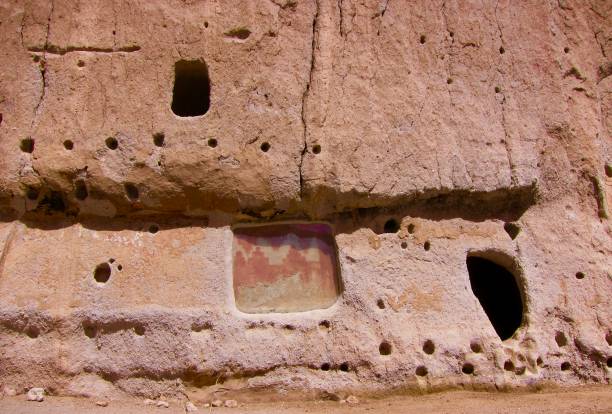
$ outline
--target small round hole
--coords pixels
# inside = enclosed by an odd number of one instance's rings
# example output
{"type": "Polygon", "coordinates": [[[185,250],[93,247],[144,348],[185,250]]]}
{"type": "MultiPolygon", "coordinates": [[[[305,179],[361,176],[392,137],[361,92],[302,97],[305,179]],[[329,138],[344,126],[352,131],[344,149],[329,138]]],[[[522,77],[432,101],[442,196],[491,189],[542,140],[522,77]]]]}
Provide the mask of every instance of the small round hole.
{"type": "Polygon", "coordinates": [[[85,66],[85,62],[82,60],[78,60],[77,65],[79,67],[83,67],[85,66]]]}
{"type": "Polygon", "coordinates": [[[498,86],[497,85],[494,89],[495,93],[499,93],[501,92],[501,88],[498,86]]]}
{"type": "Polygon", "coordinates": [[[271,146],[270,145],[268,142],[263,142],[260,147],[261,151],[266,152],[268,152],[271,146]]]}
{"type": "Polygon", "coordinates": [[[209,24],[206,20],[204,23],[204,27],[207,28],[208,28],[209,24]]]}
{"type": "Polygon", "coordinates": [[[73,141],[69,140],[65,140],[63,143],[64,148],[67,150],[72,150],[74,147],[73,141]]]}
{"type": "Polygon", "coordinates": [[[386,307],[384,302],[383,299],[378,299],[377,301],[377,305],[379,309],[385,309],[386,307]]]}
{"type": "Polygon", "coordinates": [[[83,327],[84,333],[87,337],[92,338],[96,337],[97,333],[97,330],[95,326],[88,324],[83,324],[83,327]]]}
{"type": "Polygon", "coordinates": [[[407,242],[403,241],[405,242],[402,242],[400,246],[401,246],[402,249],[406,249],[408,246],[407,242]]]}
{"type": "Polygon", "coordinates": [[[20,142],[20,148],[22,152],[28,153],[32,153],[34,149],[34,145],[35,141],[30,137],[29,137],[22,139],[20,142]]]}
{"type": "Polygon", "coordinates": [[[451,84],[453,83],[453,79],[451,78],[447,78],[447,84],[451,84]]]}
{"type": "Polygon", "coordinates": [[[462,367],[462,371],[464,374],[471,375],[474,373],[474,365],[470,363],[464,363],[462,367]]]}
{"type": "Polygon", "coordinates": [[[570,363],[566,361],[561,364],[561,369],[562,371],[566,371],[570,369],[571,368],[571,364],[570,363]]]}
{"type": "Polygon", "coordinates": [[[134,331],[138,336],[142,336],[145,334],[145,330],[144,326],[140,325],[138,325],[134,327],[134,331]]]}
{"type": "Polygon", "coordinates": [[[208,141],[208,146],[212,148],[213,148],[217,147],[218,143],[217,139],[213,138],[210,138],[208,141]]]}
{"type": "Polygon", "coordinates": [[[564,54],[565,52],[566,54],[570,52],[570,48],[568,47],[566,47],[562,50],[564,50],[564,54]]]}
{"type": "Polygon", "coordinates": [[[27,198],[31,200],[37,200],[39,195],[39,191],[36,189],[31,187],[27,189],[26,194],[27,198]]]}
{"type": "Polygon", "coordinates": [[[423,344],[423,348],[422,348],[425,353],[429,355],[433,354],[435,351],[435,345],[432,340],[428,340],[423,344]]]}
{"type": "Polygon", "coordinates": [[[428,241],[426,241],[423,246],[424,250],[429,251],[431,247],[431,243],[428,241]]]}
{"type": "Polygon", "coordinates": [[[160,147],[164,146],[165,140],[165,134],[162,132],[158,132],[153,135],[153,141],[155,146],[160,147]]]}
{"type": "Polygon", "coordinates": [[[502,54],[506,53],[505,52],[505,50],[503,46],[502,45],[499,49],[499,53],[502,54]]]}
{"type": "Polygon", "coordinates": [[[94,279],[99,283],[106,283],[109,279],[111,275],[111,268],[109,264],[105,262],[100,264],[95,268],[94,273],[94,279]]]}
{"type": "Polygon", "coordinates": [[[413,234],[415,230],[415,225],[412,223],[411,223],[407,226],[407,230],[409,234],[413,234]]]}
{"type": "Polygon", "coordinates": [[[384,233],[397,233],[399,230],[400,226],[398,222],[398,221],[393,218],[387,220],[384,225],[384,233]]]}
{"type": "Polygon", "coordinates": [[[536,363],[538,366],[542,366],[543,364],[543,359],[540,357],[538,357],[536,361],[536,363]]]}
{"type": "Polygon", "coordinates": [[[576,279],[584,279],[585,275],[583,272],[577,272],[575,275],[576,279]]]}
{"type": "Polygon", "coordinates": [[[451,38],[454,37],[454,32],[450,31],[452,32],[449,32],[449,35],[451,38]]]}
{"type": "Polygon", "coordinates": [[[121,271],[122,271],[123,267],[120,263],[117,267],[118,270],[121,271]]]}
{"type": "Polygon", "coordinates": [[[106,137],[105,143],[108,148],[112,150],[116,150],[118,147],[118,142],[116,138],[112,137],[108,137],[107,139],[106,137]]]}
{"type": "Polygon", "coordinates": [[[321,146],[319,144],[315,144],[312,148],[312,152],[315,154],[320,154],[321,150],[321,146]]]}
{"type": "Polygon", "coordinates": [[[153,224],[149,226],[148,231],[153,234],[157,233],[159,230],[159,226],[155,224],[153,224]]]}
{"type": "Polygon", "coordinates": [[[415,372],[417,376],[423,377],[427,375],[428,373],[428,371],[426,367],[424,366],[418,366],[415,372]]]}
{"type": "Polygon", "coordinates": [[[470,348],[472,352],[477,353],[482,353],[483,350],[481,345],[477,342],[471,342],[470,344],[470,348]]]}
{"type": "Polygon", "coordinates": [[[515,370],[515,368],[514,363],[510,360],[506,360],[504,364],[504,370],[510,372],[515,370]]]}
{"type": "Polygon", "coordinates": [[[330,369],[330,364],[328,363],[323,363],[320,368],[323,371],[329,371],[330,369]]]}
{"type": "Polygon", "coordinates": [[[125,192],[127,196],[130,200],[137,200],[139,197],[139,191],[137,187],[134,184],[130,183],[125,183],[124,186],[125,192]]]}
{"type": "Polygon", "coordinates": [[[339,365],[341,366],[339,367],[340,371],[344,372],[348,372],[349,370],[349,364],[346,362],[343,363],[339,365]]]}
{"type": "Polygon", "coordinates": [[[383,341],[379,346],[379,351],[380,355],[384,355],[386,356],[391,354],[392,352],[392,348],[391,344],[385,341],[383,341]]]}
{"type": "Polygon", "coordinates": [[[605,164],[604,169],[605,169],[605,173],[607,177],[611,177],[612,179],[612,165],[608,164],[605,164]]]}
{"type": "Polygon", "coordinates": [[[40,333],[40,331],[37,327],[33,326],[29,326],[26,330],[26,332],[27,336],[33,339],[38,337],[40,333]]]}
{"type": "Polygon", "coordinates": [[[115,259],[113,258],[111,258],[107,261],[112,264],[113,263],[115,262],[115,259]]]}
{"type": "Polygon", "coordinates": [[[424,44],[426,41],[426,37],[425,35],[421,35],[420,38],[420,40],[419,40],[421,44],[424,44]]]}
{"type": "Polygon", "coordinates": [[[557,332],[555,336],[555,340],[556,342],[559,347],[563,347],[567,345],[568,341],[567,342],[567,338],[563,332],[557,332]]]}
{"type": "Polygon", "coordinates": [[[612,368],[612,357],[608,357],[607,360],[607,366],[608,368],[612,368]]]}

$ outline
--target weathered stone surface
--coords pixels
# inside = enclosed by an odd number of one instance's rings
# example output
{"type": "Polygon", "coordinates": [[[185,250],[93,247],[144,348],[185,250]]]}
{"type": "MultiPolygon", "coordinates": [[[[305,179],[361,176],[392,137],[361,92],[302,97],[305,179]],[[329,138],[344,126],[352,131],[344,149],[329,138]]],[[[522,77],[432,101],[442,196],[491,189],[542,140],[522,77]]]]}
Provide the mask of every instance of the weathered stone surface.
{"type": "Polygon", "coordinates": [[[89,395],[104,399],[128,393],[155,404],[160,395],[219,403],[230,397],[245,401],[263,391],[339,400],[341,396],[414,389],[427,391],[456,387],[495,389],[610,383],[612,372],[611,268],[612,132],[612,11],[608,1],[521,2],[328,0],[212,1],[8,1],[0,3],[0,372],[0,383],[20,391],[37,383],[59,395],[89,395]],[[172,105],[177,62],[189,62],[210,78],[210,107],[202,116],[177,116],[172,105]],[[294,224],[328,225],[332,233],[304,238],[294,224]],[[492,295],[516,304],[512,318],[503,318],[506,308],[487,307],[492,295]],[[480,283],[503,274],[516,295],[480,283]],[[269,260],[255,265],[244,251],[260,252],[269,260]],[[292,259],[277,265],[270,262],[288,247],[292,259]],[[273,244],[255,233],[276,227],[273,244]],[[320,258],[314,268],[305,258],[316,251],[320,258]]]}

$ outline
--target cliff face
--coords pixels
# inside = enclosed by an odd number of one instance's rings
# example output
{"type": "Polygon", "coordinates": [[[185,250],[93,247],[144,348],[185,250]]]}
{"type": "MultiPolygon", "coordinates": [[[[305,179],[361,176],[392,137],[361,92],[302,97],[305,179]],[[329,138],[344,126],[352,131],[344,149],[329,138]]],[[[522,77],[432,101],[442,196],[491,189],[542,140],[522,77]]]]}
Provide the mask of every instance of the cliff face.
{"type": "Polygon", "coordinates": [[[457,386],[491,388],[609,382],[612,374],[612,244],[609,218],[612,189],[612,8],[610,1],[359,1],[341,0],[197,1],[46,1],[2,1],[0,20],[0,384],[15,389],[37,385],[60,394],[110,395],[122,392],[145,395],[261,390],[307,393],[378,393],[409,388],[429,390],[457,386]]]}

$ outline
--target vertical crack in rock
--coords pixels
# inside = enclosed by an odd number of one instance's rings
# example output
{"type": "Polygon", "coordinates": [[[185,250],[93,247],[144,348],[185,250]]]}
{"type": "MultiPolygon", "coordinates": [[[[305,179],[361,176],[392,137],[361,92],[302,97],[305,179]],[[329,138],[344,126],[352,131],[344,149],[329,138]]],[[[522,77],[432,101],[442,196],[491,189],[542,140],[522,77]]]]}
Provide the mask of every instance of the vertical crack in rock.
{"type": "MultiPolygon", "coordinates": [[[[502,117],[501,121],[504,132],[504,138],[503,142],[507,157],[511,177],[511,185],[513,186],[517,184],[517,180],[516,171],[512,158],[511,150],[509,141],[510,137],[507,129],[506,118],[506,112],[505,105],[506,101],[505,92],[502,88],[502,92],[501,109],[502,117]]],[[[503,48],[504,43],[503,32],[499,20],[498,14],[499,0],[497,0],[495,6],[494,12],[496,25],[498,30],[500,41],[503,48]]]]}
{"type": "Polygon", "coordinates": [[[45,41],[42,53],[41,66],[40,70],[42,81],[42,86],[40,96],[34,110],[34,114],[31,125],[32,129],[38,117],[40,109],[44,100],[46,92],[47,86],[46,69],[46,55],[49,43],[49,40],[51,21],[54,9],[54,0],[50,0],[50,10],[47,21],[47,28],[45,36],[45,41]]]}
{"type": "Polygon", "coordinates": [[[339,15],[339,26],[340,36],[342,37],[346,36],[345,35],[343,27],[344,20],[343,11],[343,0],[338,0],[337,5],[338,3],[339,15]]]}
{"type": "Polygon", "coordinates": [[[320,9],[320,4],[318,0],[316,2],[316,8],[312,26],[312,35],[311,52],[310,63],[309,78],[302,96],[301,115],[303,127],[303,147],[301,153],[299,165],[300,195],[300,199],[303,199],[303,192],[304,188],[303,177],[303,164],[307,149],[307,122],[305,110],[305,106],[313,79],[313,75],[315,64],[316,34],[318,27],[318,20],[320,9]]]}
{"type": "Polygon", "coordinates": [[[117,15],[116,4],[114,0],[113,0],[112,4],[113,12],[113,21],[114,19],[113,26],[113,33],[112,31],[113,39],[113,51],[115,51],[117,46],[116,38],[117,26],[117,15]]]}

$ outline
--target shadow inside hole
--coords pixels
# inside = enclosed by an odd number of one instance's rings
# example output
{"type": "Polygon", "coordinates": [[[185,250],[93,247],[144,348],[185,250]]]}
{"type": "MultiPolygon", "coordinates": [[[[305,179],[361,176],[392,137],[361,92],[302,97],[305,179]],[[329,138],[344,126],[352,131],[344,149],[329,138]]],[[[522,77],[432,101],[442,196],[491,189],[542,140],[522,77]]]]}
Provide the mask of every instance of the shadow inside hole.
{"type": "Polygon", "coordinates": [[[96,337],[97,333],[97,331],[96,327],[90,324],[83,324],[83,329],[84,333],[88,338],[92,338],[96,337]]]}
{"type": "Polygon", "coordinates": [[[465,363],[462,367],[462,372],[465,374],[469,375],[473,375],[475,369],[473,364],[469,363],[465,363]]]}
{"type": "Polygon", "coordinates": [[[26,335],[31,338],[33,339],[38,337],[40,334],[40,330],[35,326],[29,326],[26,330],[26,335]]]}
{"type": "Polygon", "coordinates": [[[203,61],[197,60],[190,61],[182,60],[175,63],[175,78],[171,108],[173,113],[181,117],[191,117],[204,115],[210,109],[210,82],[207,65],[203,61]]]}
{"type": "Polygon", "coordinates": [[[520,232],[520,228],[516,223],[510,222],[506,222],[504,225],[504,229],[506,232],[510,237],[510,238],[514,240],[518,235],[520,232]]]}
{"type": "Polygon", "coordinates": [[[164,133],[160,132],[153,134],[153,141],[155,146],[160,147],[164,146],[165,141],[165,137],[164,133]]]}
{"type": "Polygon", "coordinates": [[[110,265],[106,262],[100,264],[95,268],[94,273],[94,278],[96,282],[101,283],[105,283],[110,279],[111,273],[111,269],[110,265]]]}
{"type": "Polygon", "coordinates": [[[135,184],[129,183],[125,183],[124,185],[124,189],[126,194],[128,198],[129,199],[133,201],[138,199],[139,197],[139,191],[135,184]]]}
{"type": "Polygon", "coordinates": [[[34,146],[35,140],[29,137],[28,138],[22,139],[20,142],[20,148],[22,152],[28,153],[32,153],[34,149],[34,146]]]}
{"type": "Polygon", "coordinates": [[[384,230],[384,233],[396,233],[400,230],[400,226],[397,220],[393,218],[392,218],[390,219],[389,219],[385,222],[383,230],[384,230]]]}
{"type": "Polygon", "coordinates": [[[567,338],[563,332],[557,332],[555,335],[555,340],[557,344],[559,347],[563,347],[567,345],[568,341],[567,342],[567,338]]]}
{"type": "Polygon", "coordinates": [[[468,256],[466,260],[472,291],[477,298],[499,337],[503,340],[510,338],[521,325],[523,317],[523,305],[520,291],[514,275],[504,267],[482,257],[468,256]]]}
{"type": "Polygon", "coordinates": [[[108,137],[105,141],[105,145],[108,146],[106,147],[112,150],[116,150],[118,147],[118,142],[116,138],[112,137],[108,137]]]}
{"type": "Polygon", "coordinates": [[[380,355],[388,356],[389,355],[392,353],[392,347],[390,343],[386,341],[383,341],[379,346],[379,351],[380,355]]]}

